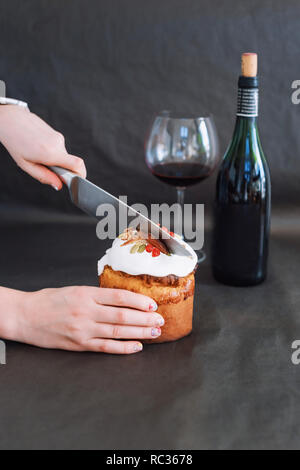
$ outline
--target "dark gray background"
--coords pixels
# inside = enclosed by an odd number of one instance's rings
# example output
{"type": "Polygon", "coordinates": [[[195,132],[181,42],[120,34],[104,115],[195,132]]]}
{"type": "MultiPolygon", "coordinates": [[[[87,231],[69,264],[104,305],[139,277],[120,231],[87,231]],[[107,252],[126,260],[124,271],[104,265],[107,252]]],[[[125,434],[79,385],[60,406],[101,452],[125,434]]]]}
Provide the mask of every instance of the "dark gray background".
{"type": "MultiPolygon", "coordinates": [[[[271,167],[273,188],[273,226],[268,281],[256,288],[233,288],[217,284],[212,277],[209,257],[197,272],[194,331],[191,336],[175,343],[145,347],[143,353],[129,357],[49,351],[8,342],[7,366],[0,366],[0,449],[71,448],[155,449],[210,448],[299,448],[299,368],[291,363],[291,341],[300,338],[299,248],[300,230],[298,205],[299,187],[299,108],[291,103],[291,81],[300,78],[299,60],[300,40],[299,26],[300,4],[295,1],[251,1],[131,0],[123,1],[43,0],[11,1],[0,1],[0,79],[7,81],[7,95],[28,101],[32,110],[65,134],[70,152],[85,157],[90,179],[116,194],[128,194],[131,202],[172,202],[174,191],[154,179],[148,172],[144,163],[143,144],[152,116],[163,107],[200,113],[205,109],[215,114],[223,152],[233,131],[240,54],[244,51],[258,51],[261,82],[260,128],[263,145],[271,167]]],[[[0,214],[1,260],[0,285],[27,290],[75,284],[97,285],[96,262],[107,246],[96,238],[93,224],[70,205],[66,192],[58,194],[18,170],[5,151],[1,148],[0,214]]],[[[188,191],[187,200],[206,203],[208,214],[214,191],[214,177],[188,191]]],[[[208,230],[204,247],[208,250],[210,234],[208,230]]]]}
{"type": "MultiPolygon", "coordinates": [[[[65,135],[69,152],[85,157],[89,179],[118,195],[127,193],[131,202],[159,202],[176,198],[174,192],[151,176],[144,163],[144,141],[153,117],[160,109],[175,109],[179,111],[201,113],[207,110],[215,115],[223,153],[232,135],[236,105],[237,79],[240,68],[240,54],[245,51],[256,51],[259,56],[259,73],[261,78],[260,123],[261,140],[271,168],[273,188],[273,203],[298,202],[300,161],[297,153],[300,144],[299,121],[300,108],[290,102],[292,80],[300,78],[299,63],[300,38],[299,27],[300,4],[296,1],[253,1],[153,0],[149,2],[138,0],[85,1],[81,0],[29,0],[25,1],[1,1],[0,30],[0,77],[7,83],[7,95],[28,101],[31,109],[65,135]]],[[[68,212],[73,210],[67,199],[42,186],[15,168],[14,163],[1,151],[2,170],[1,189],[1,201],[28,204],[68,212]]],[[[210,203],[214,192],[214,177],[188,191],[188,201],[210,203]]]]}

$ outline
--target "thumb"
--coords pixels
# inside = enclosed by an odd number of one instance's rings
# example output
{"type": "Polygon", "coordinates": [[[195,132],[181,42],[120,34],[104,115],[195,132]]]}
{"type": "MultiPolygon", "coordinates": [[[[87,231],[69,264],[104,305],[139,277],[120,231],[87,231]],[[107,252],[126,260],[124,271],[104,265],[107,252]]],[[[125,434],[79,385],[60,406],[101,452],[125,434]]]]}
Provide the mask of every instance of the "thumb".
{"type": "Polygon", "coordinates": [[[27,161],[20,167],[31,176],[39,181],[43,184],[51,185],[54,189],[59,190],[62,188],[62,182],[58,176],[45,166],[39,164],[35,164],[27,161]]]}

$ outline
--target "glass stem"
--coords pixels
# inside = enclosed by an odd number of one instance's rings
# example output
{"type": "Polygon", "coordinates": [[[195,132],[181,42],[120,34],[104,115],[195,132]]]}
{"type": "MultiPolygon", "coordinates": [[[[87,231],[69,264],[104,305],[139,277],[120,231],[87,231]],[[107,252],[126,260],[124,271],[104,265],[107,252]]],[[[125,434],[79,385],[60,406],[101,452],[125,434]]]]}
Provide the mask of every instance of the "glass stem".
{"type": "MultiPolygon", "coordinates": [[[[177,228],[177,233],[181,234],[182,236],[184,233],[184,229],[183,225],[184,217],[184,206],[185,192],[185,188],[183,187],[177,187],[177,203],[180,204],[181,208],[181,215],[180,213],[179,218],[176,222],[177,228]]],[[[176,227],[175,230],[176,232],[176,227]]]]}

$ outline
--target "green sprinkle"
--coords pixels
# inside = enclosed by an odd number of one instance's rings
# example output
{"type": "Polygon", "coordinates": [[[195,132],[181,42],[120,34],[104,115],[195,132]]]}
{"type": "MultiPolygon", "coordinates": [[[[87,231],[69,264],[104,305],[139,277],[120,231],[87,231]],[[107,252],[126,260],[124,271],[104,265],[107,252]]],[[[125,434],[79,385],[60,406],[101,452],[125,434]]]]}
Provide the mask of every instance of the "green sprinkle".
{"type": "Polygon", "coordinates": [[[133,245],[133,246],[130,251],[131,255],[132,254],[136,253],[139,248],[139,246],[140,245],[137,244],[133,245]]]}

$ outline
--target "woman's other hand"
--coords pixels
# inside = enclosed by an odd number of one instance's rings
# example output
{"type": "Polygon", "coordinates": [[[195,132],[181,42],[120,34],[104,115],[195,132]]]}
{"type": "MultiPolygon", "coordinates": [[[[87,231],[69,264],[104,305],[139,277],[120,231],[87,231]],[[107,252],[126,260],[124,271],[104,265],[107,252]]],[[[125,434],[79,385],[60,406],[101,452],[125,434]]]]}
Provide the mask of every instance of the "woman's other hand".
{"type": "Polygon", "coordinates": [[[74,172],[85,178],[86,176],[86,170],[84,162],[81,158],[70,154],[66,151],[64,136],[55,130],[35,114],[30,112],[27,108],[23,108],[16,105],[0,105],[0,140],[20,168],[42,183],[50,185],[55,189],[60,190],[62,187],[62,182],[58,176],[50,170],[47,166],[58,166],[74,172]]]}

